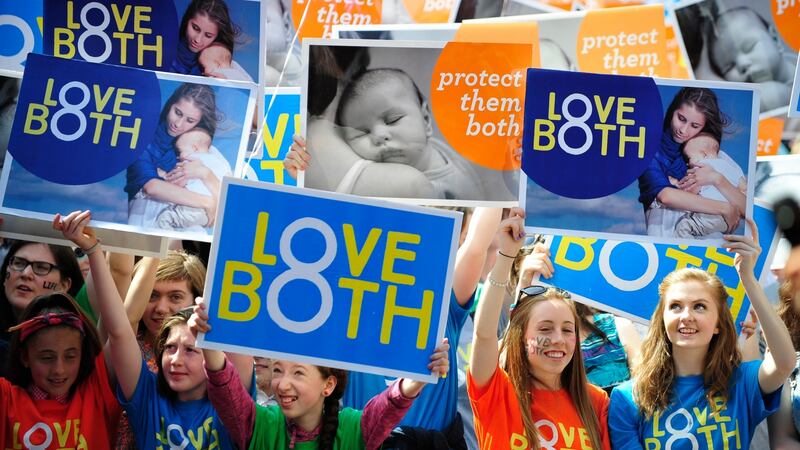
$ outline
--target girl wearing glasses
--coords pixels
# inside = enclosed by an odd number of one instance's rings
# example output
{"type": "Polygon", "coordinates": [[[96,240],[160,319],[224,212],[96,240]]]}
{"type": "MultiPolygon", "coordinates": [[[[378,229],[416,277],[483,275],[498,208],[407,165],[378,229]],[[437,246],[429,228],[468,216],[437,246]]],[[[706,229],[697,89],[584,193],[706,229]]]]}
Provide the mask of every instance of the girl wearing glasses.
{"type": "Polygon", "coordinates": [[[515,258],[524,241],[523,212],[515,207],[507,219],[500,224],[498,258],[487,280],[476,314],[472,356],[467,379],[469,395],[475,417],[475,427],[482,450],[500,449],[557,448],[610,449],[606,425],[608,398],[604,391],[588,383],[578,345],[579,319],[567,292],[558,289],[533,286],[522,289],[511,312],[509,324],[498,349],[497,329],[505,287],[509,286],[509,275],[515,258]]]}
{"type": "MultiPolygon", "coordinates": [[[[102,252],[89,250],[90,264],[101,315],[108,333],[108,348],[110,361],[118,383],[117,398],[126,412],[136,438],[136,447],[141,450],[161,448],[185,448],[191,445],[200,448],[234,449],[234,444],[206,394],[206,376],[203,368],[204,360],[202,351],[195,346],[195,339],[188,327],[189,310],[184,310],[164,320],[155,339],[155,358],[159,373],[151,373],[147,366],[102,252]]],[[[65,217],[56,216],[53,226],[79,247],[86,249],[95,249],[100,245],[92,230],[86,226],[90,219],[90,213],[77,211],[65,217]]],[[[245,390],[251,391],[253,375],[253,358],[231,354],[228,358],[234,363],[245,390]]]]}
{"type": "Polygon", "coordinates": [[[66,292],[74,297],[83,285],[83,278],[76,257],[71,249],[59,246],[17,240],[10,248],[5,259],[0,267],[0,272],[4,277],[3,288],[0,293],[0,376],[4,376],[11,334],[7,330],[18,323],[19,316],[34,298],[57,291],[66,292]]]}
{"type": "Polygon", "coordinates": [[[695,450],[727,448],[748,449],[755,426],[778,409],[781,394],[780,389],[795,365],[795,355],[787,328],[770,305],[754,274],[754,266],[760,251],[755,224],[748,219],[754,237],[727,236],[728,250],[737,253],[734,262],[744,288],[761,323],[764,336],[770,349],[762,361],[743,362],[736,341],[736,331],[727,301],[728,293],[719,278],[701,269],[687,268],[676,270],[665,277],[659,288],[660,300],[652,317],[649,330],[642,347],[641,362],[634,374],[635,378],[613,390],[609,415],[609,427],[614,448],[627,450],[651,448],[691,449],[695,450]]]}

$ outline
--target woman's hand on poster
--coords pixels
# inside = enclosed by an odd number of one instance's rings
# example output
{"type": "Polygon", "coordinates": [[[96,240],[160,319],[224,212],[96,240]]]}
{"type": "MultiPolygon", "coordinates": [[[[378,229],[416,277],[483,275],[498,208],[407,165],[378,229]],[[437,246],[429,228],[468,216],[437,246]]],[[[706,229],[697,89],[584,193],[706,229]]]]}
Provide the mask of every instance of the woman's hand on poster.
{"type": "Polygon", "coordinates": [[[98,242],[98,238],[88,224],[91,219],[91,211],[75,211],[65,216],[56,213],[52,223],[53,229],[61,231],[64,237],[83,250],[90,249],[98,242]]]}
{"type": "Polygon", "coordinates": [[[289,173],[292,178],[297,179],[297,172],[306,170],[311,162],[311,156],[306,150],[306,142],[302,137],[295,135],[293,138],[293,142],[283,162],[285,168],[289,173]]]}
{"type": "Polygon", "coordinates": [[[511,208],[510,212],[507,218],[501,222],[498,228],[498,238],[499,240],[498,251],[506,255],[510,255],[515,256],[524,243],[525,234],[524,225],[525,212],[520,208],[511,208]]]}
{"type": "Polygon", "coordinates": [[[761,248],[758,243],[759,236],[757,226],[750,218],[745,218],[752,232],[752,236],[726,235],[724,237],[726,241],[726,250],[737,254],[734,259],[734,265],[741,278],[742,274],[754,274],[755,264],[761,252],[761,248]]]}
{"type": "Polygon", "coordinates": [[[717,186],[722,179],[722,175],[710,166],[700,163],[695,163],[687,170],[687,174],[680,181],[678,187],[683,190],[697,194],[703,186],[717,186]]]}

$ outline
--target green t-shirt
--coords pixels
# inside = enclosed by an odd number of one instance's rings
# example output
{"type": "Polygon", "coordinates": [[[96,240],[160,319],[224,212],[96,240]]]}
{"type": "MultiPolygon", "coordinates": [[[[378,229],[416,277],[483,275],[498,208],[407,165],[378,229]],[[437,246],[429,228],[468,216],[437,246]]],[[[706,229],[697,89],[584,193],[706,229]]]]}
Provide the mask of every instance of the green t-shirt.
{"type": "MultiPolygon", "coordinates": [[[[281,450],[288,449],[291,437],[288,432],[285,418],[279,406],[272,405],[265,407],[256,404],[256,416],[254,428],[249,448],[251,450],[281,450]]],[[[361,432],[361,412],[347,407],[339,411],[339,424],[334,444],[334,450],[345,450],[358,449],[365,450],[365,444],[361,432]]],[[[294,450],[316,450],[318,446],[318,440],[295,444],[294,450]]]]}
{"type": "Polygon", "coordinates": [[[75,298],[76,301],[88,318],[92,320],[95,325],[97,325],[98,319],[90,304],[87,291],[87,286],[85,282],[83,286],[80,290],[76,295],[75,298]]]}

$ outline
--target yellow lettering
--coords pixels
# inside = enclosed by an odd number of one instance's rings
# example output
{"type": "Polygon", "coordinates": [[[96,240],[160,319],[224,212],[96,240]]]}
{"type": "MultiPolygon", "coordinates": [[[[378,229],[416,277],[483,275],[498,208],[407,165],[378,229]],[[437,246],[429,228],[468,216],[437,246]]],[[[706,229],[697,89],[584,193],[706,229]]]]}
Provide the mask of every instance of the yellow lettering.
{"type": "Polygon", "coordinates": [[[111,9],[113,18],[116,24],[117,31],[124,31],[125,25],[128,21],[130,13],[131,5],[125,5],[123,9],[122,13],[120,13],[118,5],[115,3],[111,3],[111,9]]]}
{"type": "Polygon", "coordinates": [[[103,124],[105,120],[109,120],[114,116],[107,114],[96,112],[91,112],[88,117],[95,119],[96,123],[92,142],[95,144],[99,143],[100,138],[102,134],[102,130],[103,124]]]}
{"type": "Polygon", "coordinates": [[[555,129],[553,122],[543,119],[535,119],[534,124],[534,130],[533,149],[536,151],[551,151],[555,146],[555,139],[553,135],[555,129]],[[547,139],[547,143],[542,146],[541,139],[543,137],[547,139]],[[545,130],[541,129],[544,125],[545,130]]]}
{"type": "Polygon", "coordinates": [[[110,87],[106,89],[105,93],[100,93],[100,87],[96,84],[92,85],[93,94],[95,101],[95,108],[97,112],[102,112],[105,108],[111,97],[114,92],[114,88],[110,87]]]}
{"type": "Polygon", "coordinates": [[[22,446],[19,440],[19,438],[20,422],[15,422],[13,427],[12,440],[12,450],[17,450],[22,449],[22,446]]]}
{"type": "Polygon", "coordinates": [[[74,2],[71,0],[67,2],[67,28],[76,30],[80,29],[80,25],[74,21],[74,2]]]}
{"type": "MultiPolygon", "coordinates": [[[[672,247],[666,249],[665,256],[667,257],[676,260],[676,265],[674,270],[681,269],[690,266],[700,267],[702,263],[702,259],[694,256],[688,253],[678,250],[672,247]]],[[[679,246],[680,249],[685,250],[688,246],[679,246]]]]}
{"type": "Polygon", "coordinates": [[[66,425],[63,430],[59,422],[54,422],[53,426],[55,429],[60,448],[65,448],[67,445],[67,438],[69,434],[71,420],[67,420],[66,425]]]}
{"type": "Polygon", "coordinates": [[[246,322],[254,319],[260,310],[261,302],[256,290],[261,285],[262,279],[262,275],[259,269],[255,265],[238,261],[229,260],[225,262],[218,317],[226,320],[246,322]],[[249,304],[245,310],[241,312],[231,310],[231,298],[234,293],[242,294],[249,300],[249,304]],[[233,283],[235,272],[244,272],[250,275],[250,282],[243,285],[236,285],[233,283]]]}
{"type": "Polygon", "coordinates": [[[741,437],[739,431],[738,422],[738,418],[735,423],[735,427],[732,431],[728,431],[725,423],[720,424],[720,428],[724,447],[724,450],[729,450],[729,438],[735,437],[736,449],[741,449],[741,437]]]}
{"type": "Polygon", "coordinates": [[[275,135],[272,134],[268,126],[264,127],[263,135],[264,143],[266,147],[268,155],[273,159],[278,158],[282,141],[283,141],[289,118],[289,113],[283,113],[278,116],[277,126],[275,135]]]}
{"type": "Polygon", "coordinates": [[[267,234],[269,218],[269,213],[265,212],[259,212],[258,217],[251,259],[255,264],[270,265],[275,265],[277,260],[276,255],[265,253],[266,238],[267,234]]]}
{"type": "Polygon", "coordinates": [[[134,149],[138,141],[138,137],[141,123],[141,118],[135,118],[133,126],[129,127],[126,127],[121,124],[122,117],[116,115],[112,132],[111,145],[116,147],[119,136],[122,133],[126,133],[131,135],[129,148],[134,149]]]}
{"type": "Polygon", "coordinates": [[[203,442],[204,434],[202,426],[197,428],[196,435],[193,429],[188,429],[187,432],[189,438],[192,444],[194,449],[199,449],[203,448],[203,442]]]}
{"type": "Polygon", "coordinates": [[[653,416],[653,436],[657,438],[665,436],[665,432],[662,430],[660,430],[659,424],[660,416],[661,416],[660,412],[655,412],[653,416]]]}
{"type": "Polygon", "coordinates": [[[625,145],[628,143],[637,143],[638,145],[637,157],[640,159],[644,159],[646,130],[644,126],[639,127],[639,134],[635,136],[629,136],[626,132],[626,126],[620,126],[619,151],[619,157],[622,158],[625,156],[625,145]]]}
{"type": "Polygon", "coordinates": [[[122,88],[118,88],[116,94],[113,111],[114,115],[125,116],[131,116],[131,110],[122,109],[123,104],[129,105],[133,103],[133,97],[136,93],[136,91],[132,89],[122,88]]]}
{"type": "Polygon", "coordinates": [[[348,258],[350,274],[355,277],[360,277],[370,257],[373,252],[382,233],[382,230],[378,228],[372,228],[369,233],[360,251],[358,249],[355,237],[355,233],[352,224],[343,224],[343,231],[346,250],[348,258]]]}
{"type": "Polygon", "coordinates": [[[268,160],[261,160],[259,163],[259,168],[262,170],[270,170],[273,172],[274,180],[274,184],[280,185],[284,184],[284,169],[282,161],[268,160]]]}
{"type": "Polygon", "coordinates": [[[137,63],[140,66],[144,64],[144,53],[148,51],[155,52],[156,59],[155,64],[158,68],[162,66],[163,53],[162,49],[163,45],[163,40],[161,35],[155,35],[155,44],[145,44],[144,40],[145,36],[140,34],[137,37],[138,46],[137,63]]]}
{"type": "Polygon", "coordinates": [[[413,286],[415,282],[415,277],[411,275],[394,272],[394,264],[395,260],[413,261],[416,259],[416,253],[411,250],[407,250],[398,248],[398,244],[403,243],[408,243],[418,245],[421,241],[421,237],[417,234],[390,231],[387,235],[386,249],[382,266],[381,279],[387,282],[413,286]]]}
{"type": "Polygon", "coordinates": [[[70,29],[58,28],[54,28],[54,39],[53,52],[54,56],[68,59],[72,59],[75,55],[76,50],[74,44],[74,34],[70,29]],[[62,51],[62,47],[66,47],[66,51],[62,51]]]}
{"type": "Polygon", "coordinates": [[[134,38],[136,36],[131,33],[117,32],[113,32],[112,36],[118,40],[120,44],[120,64],[127,64],[127,49],[128,41],[134,38]]]}
{"type": "Polygon", "coordinates": [[[555,256],[555,263],[576,271],[583,271],[589,267],[594,258],[594,251],[592,246],[598,239],[592,238],[563,237],[555,256]],[[567,259],[567,255],[569,248],[573,244],[583,249],[584,255],[582,259],[575,261],[567,259]]]}
{"type": "Polygon", "coordinates": [[[390,284],[387,288],[386,301],[381,329],[380,343],[384,344],[388,344],[390,340],[394,317],[399,316],[419,319],[419,324],[416,343],[417,349],[423,349],[427,340],[429,331],[434,297],[433,291],[429,290],[424,290],[422,304],[420,308],[405,307],[396,305],[396,299],[397,287],[390,284]]]}
{"type": "Polygon", "coordinates": [[[28,106],[28,110],[26,116],[24,128],[24,133],[32,135],[42,135],[48,128],[46,120],[49,114],[49,109],[45,106],[39,104],[31,103],[28,106]],[[38,128],[33,128],[33,122],[38,122],[39,124],[38,128]]]}
{"type": "Polygon", "coordinates": [[[345,289],[351,289],[353,292],[351,299],[351,306],[347,330],[347,337],[351,339],[356,339],[359,327],[359,323],[364,294],[365,291],[377,293],[381,286],[377,283],[343,277],[339,279],[338,287],[345,289]]]}
{"type": "Polygon", "coordinates": [[[582,449],[591,449],[591,442],[587,431],[583,428],[578,428],[579,437],[582,449]]]}
{"type": "Polygon", "coordinates": [[[608,138],[608,132],[616,130],[616,125],[597,123],[599,124],[594,124],[594,128],[601,131],[601,156],[607,156],[608,138]]]}
{"type": "Polygon", "coordinates": [[[705,437],[708,449],[714,449],[713,443],[712,432],[717,429],[717,425],[709,425],[707,426],[702,426],[697,428],[697,432],[703,434],[705,437]]]}
{"type": "Polygon", "coordinates": [[[605,124],[609,115],[615,99],[615,96],[611,96],[606,100],[605,108],[599,95],[593,95],[594,101],[598,113],[598,117],[601,123],[605,124]]]}
{"type": "MultiPolygon", "coordinates": [[[[510,440],[510,444],[511,450],[528,450],[528,439],[523,435],[521,435],[513,432],[510,440]]],[[[490,446],[485,448],[491,448],[490,446]]]]}
{"type": "Polygon", "coordinates": [[[548,119],[551,121],[557,121],[561,119],[561,115],[556,113],[555,114],[556,92],[550,92],[548,99],[548,119]]]}
{"type": "Polygon", "coordinates": [[[563,436],[565,445],[569,448],[571,448],[574,440],[575,440],[575,427],[571,427],[565,428],[563,424],[559,422],[558,427],[561,431],[561,435],[563,436]]]}
{"type": "Polygon", "coordinates": [[[143,26],[142,23],[145,22],[149,22],[151,19],[149,15],[152,11],[152,7],[148,6],[136,6],[134,9],[134,32],[141,34],[151,34],[152,30],[143,26]]]}
{"type": "Polygon", "coordinates": [[[660,450],[661,446],[659,440],[655,438],[645,438],[644,442],[645,444],[645,450],[660,450]]]}
{"type": "Polygon", "coordinates": [[[49,78],[46,84],[46,88],[44,97],[43,104],[47,106],[58,106],[57,101],[53,100],[52,95],[54,82],[54,78],[49,78]]]}
{"type": "Polygon", "coordinates": [[[624,118],[623,114],[634,111],[633,104],[635,104],[635,98],[625,97],[620,97],[617,102],[617,113],[616,120],[617,124],[622,125],[634,125],[634,120],[624,118]]]}

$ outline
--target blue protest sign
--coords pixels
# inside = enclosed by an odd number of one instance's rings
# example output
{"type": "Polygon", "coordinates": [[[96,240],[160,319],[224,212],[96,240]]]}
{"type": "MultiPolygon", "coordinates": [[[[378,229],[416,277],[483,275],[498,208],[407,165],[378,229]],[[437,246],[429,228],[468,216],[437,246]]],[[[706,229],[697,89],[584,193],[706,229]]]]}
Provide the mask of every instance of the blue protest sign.
{"type": "Polygon", "coordinates": [[[18,113],[15,117],[8,150],[20,164],[32,173],[48,181],[75,185],[92,183],[108,178],[132,164],[150,143],[156,130],[159,114],[159,87],[155,73],[110,66],[96,66],[83,62],[30,54],[18,101],[18,113]]]}
{"type": "Polygon", "coordinates": [[[460,227],[460,216],[453,212],[393,204],[365,198],[226,178],[221,189],[222,212],[218,215],[204,297],[208,301],[211,331],[197,340],[201,346],[379,374],[434,381],[427,366],[431,354],[444,335],[452,278],[452,268],[460,227]]]}
{"type": "Polygon", "coordinates": [[[5,69],[17,71],[22,71],[25,67],[25,63],[28,53],[42,53],[42,37],[41,22],[43,10],[42,0],[32,0],[30,1],[5,1],[0,6],[0,69],[5,69]]]}
{"type": "Polygon", "coordinates": [[[604,75],[528,68],[523,139],[523,171],[534,181],[549,191],[570,198],[582,199],[603,197],[616,192],[635,181],[648,165],[656,153],[661,136],[660,125],[662,121],[660,96],[653,78],[604,75]]]}
{"type": "MultiPolygon", "coordinates": [[[[697,247],[644,243],[609,241],[598,239],[554,236],[550,245],[551,257],[555,270],[554,276],[546,282],[564,289],[583,301],[643,323],[649,321],[658,301],[658,285],[667,274],[674,270],[689,266],[702,268],[719,276],[730,295],[729,304],[737,326],[740,321],[745,320],[750,304],[734,266],[734,255],[722,249],[710,247],[697,247]]],[[[758,228],[762,250],[755,267],[755,273],[759,280],[768,268],[778,242],[777,226],[771,210],[763,206],[755,205],[754,218],[758,228]]]]}
{"type": "Polygon", "coordinates": [[[250,158],[249,167],[246,173],[246,179],[296,186],[296,180],[292,178],[284,168],[283,161],[293,141],[293,134],[301,135],[300,122],[300,88],[266,88],[263,104],[266,111],[262,113],[265,117],[262,134],[263,144],[260,150],[255,152],[250,158]]]}
{"type": "Polygon", "coordinates": [[[531,69],[526,104],[520,195],[525,195],[526,229],[530,232],[629,241],[685,245],[722,246],[724,233],[743,235],[745,217],[752,217],[753,187],[757,141],[759,94],[751,84],[689,81],[536,70],[531,69]]]}
{"type": "Polygon", "coordinates": [[[262,27],[260,27],[261,7],[259,0],[223,0],[212,2],[194,0],[44,0],[44,52],[58,57],[192,75],[200,75],[251,82],[258,79],[262,27]]]}

